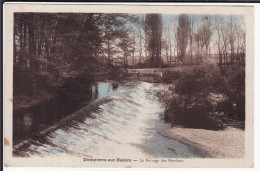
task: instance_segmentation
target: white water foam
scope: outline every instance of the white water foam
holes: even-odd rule
[[[152,84],[144,82],[131,82],[121,86],[114,93],[110,94],[111,101],[100,105],[98,111],[91,112],[91,117],[85,117],[83,122],[76,123],[77,129],[73,127],[66,129],[57,129],[47,136],[48,143],[41,143],[38,145],[31,145],[27,154],[31,156],[37,155],[44,156],[61,156],[68,155],[109,158],[110,157],[135,158],[146,157],[150,158],[159,157],[199,157],[200,155],[191,147],[169,138],[161,136],[158,132],[168,126],[160,118],[164,111],[164,105],[158,101],[158,97],[154,94],[157,92],[163,90],[162,86],[157,87]]]

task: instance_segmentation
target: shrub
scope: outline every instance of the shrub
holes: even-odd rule
[[[14,84],[14,96],[18,96],[22,95],[29,96],[33,96],[33,94],[39,91],[43,91],[47,93],[48,92],[52,92],[54,88],[53,86],[57,81],[55,75],[49,72],[35,72],[30,68],[24,68],[17,66],[15,66],[14,69],[14,73],[15,73],[13,78]]]
[[[43,72],[35,74],[34,78],[36,86],[36,88],[41,90],[48,91],[53,91],[53,84],[56,83],[57,80],[53,74],[48,72]]]
[[[13,74],[13,82],[14,97],[21,95],[23,95],[32,96],[33,92],[33,75],[29,69],[28,68],[24,68],[16,66],[14,66],[14,73],[16,74]]]
[[[224,80],[222,85],[219,90],[228,96],[228,101],[225,102],[225,104],[220,104],[223,106],[221,106],[223,111],[227,112],[227,114],[233,116],[237,116],[244,121],[245,117],[245,67],[240,65],[232,65],[228,66],[222,66],[220,70],[220,72]]]
[[[181,77],[181,72],[179,71],[168,71],[170,70],[163,72],[162,78],[162,82],[167,83],[167,84],[172,83],[177,80]]]
[[[120,80],[120,74],[119,67],[112,65],[111,64],[108,68],[109,72],[108,70],[108,79],[115,80]]]
[[[224,79],[225,79],[225,83],[222,90],[226,94],[230,96],[236,96],[237,94],[244,93],[245,91],[245,69],[243,66],[237,65],[232,65],[230,66],[224,66],[220,67],[220,72]]]
[[[202,66],[198,66],[194,67],[188,71],[184,72],[181,77],[181,78],[177,80],[176,85],[176,92],[180,94],[184,94],[188,95],[192,94],[201,93],[207,94],[210,92],[214,92],[219,88],[216,88],[220,86],[221,79],[222,79],[220,74],[219,73],[219,69],[212,65],[206,65]]]
[[[175,83],[175,93],[179,95],[169,101],[166,106],[165,116],[165,120],[173,124],[180,124],[184,126],[196,128],[213,129],[215,130],[224,128],[225,126],[215,111],[220,111],[231,117],[237,116],[244,121],[245,117],[245,74],[244,67],[236,65],[232,66],[227,66],[218,68],[217,66],[206,64],[208,65],[203,65],[197,66],[183,72],[180,77]],[[212,93],[216,95],[216,97],[222,94],[224,98],[213,105],[208,97]]]
[[[231,103],[230,99],[228,99],[226,100],[221,102],[217,104],[217,110],[225,112],[226,115],[229,116],[233,117],[234,115],[234,110],[232,102]]]
[[[77,102],[81,100],[85,97],[87,92],[89,91],[88,88],[90,86],[87,86],[91,83],[91,79],[88,78],[90,77],[85,77],[81,75],[75,77],[69,78],[63,83],[61,87],[58,88],[57,93],[57,94],[61,101],[72,102]]]
[[[232,66],[218,67],[211,65],[200,65],[183,72],[180,77],[175,83],[175,91],[178,95],[171,99],[166,103],[165,120],[173,124],[179,124],[184,126],[196,128],[213,129],[215,130],[224,128],[225,126],[215,111],[219,111],[224,112],[227,116],[232,117],[238,116],[240,119],[245,120],[245,70],[244,66],[234,65]],[[210,93],[214,93],[216,97],[220,95],[226,97],[221,100],[214,99],[218,102],[212,104],[209,98]]]
[[[206,100],[207,99],[203,96],[193,96],[191,97],[186,95],[182,95],[180,96],[172,99],[166,106],[165,117],[165,121],[166,121],[172,124],[177,124],[182,125],[186,127],[197,128],[208,129],[217,130],[225,128],[225,126],[221,120],[217,117],[213,111],[213,108],[210,102]]]
[[[162,77],[158,74],[154,74],[153,77],[153,82],[156,83],[161,83],[162,81]]]
[[[235,100],[236,105],[235,110],[235,111],[237,115],[240,119],[245,120],[245,94],[239,94],[237,98]]]

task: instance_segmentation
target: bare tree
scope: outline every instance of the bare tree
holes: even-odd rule
[[[235,48],[235,40],[236,42],[235,38],[236,40],[235,34],[235,30],[234,28],[236,24],[234,20],[234,16],[231,15],[229,18],[230,18],[230,21],[228,25],[227,31],[227,35],[229,43],[230,49],[230,62],[232,63],[234,62]]]
[[[204,24],[203,29],[203,40],[205,44],[206,52],[207,57],[210,53],[210,45],[211,37],[213,33],[211,30],[211,17],[208,15],[204,16],[203,17]]]
[[[245,29],[243,19],[243,17],[239,17],[241,18],[237,18],[235,21],[234,30],[235,28],[235,38],[236,36],[235,40],[236,61],[240,63],[245,54]]]
[[[216,50],[219,56],[219,64],[222,65],[223,61],[223,37],[222,35],[223,31],[222,33],[223,27],[223,22],[224,18],[221,16],[215,16],[215,27],[217,35],[216,43],[217,45],[217,50]]]
[[[190,28],[189,17],[187,14],[180,14],[178,20],[177,37],[177,41],[178,45],[177,49],[178,49],[177,55],[179,60],[182,62],[184,62],[184,58],[185,56],[188,43],[189,32]]]
[[[135,65],[135,55],[136,47],[135,49],[136,43],[136,39],[134,35],[133,35],[131,39],[131,46],[132,60],[132,65]]]
[[[189,60],[191,64],[193,61],[193,44],[194,30],[194,15],[189,15],[190,30],[188,31],[190,31],[189,34],[189,42],[190,48],[189,46],[190,50],[190,58]]]
[[[145,23],[144,22],[144,15],[140,15],[142,16],[139,16],[137,22],[134,23],[134,24],[136,28],[136,32],[138,41],[139,49],[138,47],[139,57],[139,62],[138,60],[139,65],[141,64],[143,52],[146,54],[147,54],[146,51],[146,41],[145,36],[146,38],[144,27]]]
[[[173,30],[175,43],[174,46],[174,56],[175,60],[174,58],[175,63],[179,63],[179,62],[178,53],[179,55],[178,50],[178,45],[179,43],[177,31],[178,29],[177,30],[178,26],[176,25],[174,25]]]
[[[165,24],[163,30],[163,36],[162,47],[165,52],[167,63],[168,64],[170,64],[171,58],[171,40],[170,27],[169,23],[166,22],[168,21],[164,21]]]

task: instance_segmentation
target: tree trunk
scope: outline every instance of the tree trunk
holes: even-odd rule
[[[20,43],[19,47],[20,45],[19,50],[19,66],[23,66],[24,62],[24,57],[23,50],[24,52],[23,43],[24,45],[23,40],[24,42],[23,38],[23,34],[24,20],[24,15],[21,15],[20,18],[20,25],[19,32],[20,30],[19,39],[19,45]]]
[[[169,38],[170,52],[170,58],[169,65],[171,65],[172,57],[172,52],[171,39],[170,35],[169,33]]]
[[[34,31],[35,30],[34,26],[32,22],[33,22],[33,16],[34,15],[30,14],[30,19],[28,21],[28,26],[29,42],[29,53],[30,67],[34,67],[33,61],[35,57],[36,53],[36,48],[35,44]],[[34,68],[33,70],[35,70]]]

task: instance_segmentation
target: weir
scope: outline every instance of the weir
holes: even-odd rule
[[[56,156],[61,157],[68,156],[78,156],[86,158],[106,159],[109,158],[138,160],[140,158],[148,158],[165,157],[169,158],[184,157],[201,157],[210,156],[205,152],[176,140],[161,135],[160,132],[170,126],[161,119],[164,112],[164,105],[157,96],[158,92],[165,90],[164,86],[157,86],[151,83],[139,81],[132,81],[119,86],[116,90],[110,93],[106,96],[91,103],[74,113],[64,118],[61,122],[56,124],[42,132],[39,137],[28,139],[13,149],[16,156]]]

